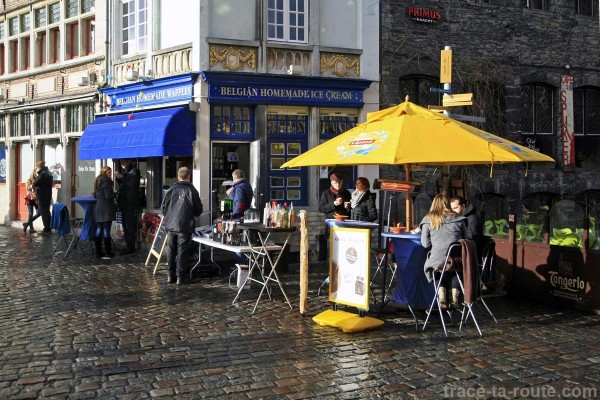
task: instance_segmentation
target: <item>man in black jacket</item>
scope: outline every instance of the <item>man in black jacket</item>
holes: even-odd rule
[[[472,204],[468,204],[464,198],[460,196],[456,196],[451,199],[451,207],[453,211],[467,218],[467,238],[476,242],[478,251],[479,254],[483,237],[483,228],[475,208]]]
[[[166,193],[161,207],[163,215],[163,227],[168,234],[167,241],[168,279],[168,283],[176,282],[179,286],[184,280],[185,268],[184,264],[187,259],[188,250],[196,224],[195,218],[200,216],[203,210],[203,206],[198,192],[194,186],[190,183],[191,177],[191,170],[187,167],[181,167],[178,171],[178,182],[173,185]]]
[[[133,164],[130,159],[120,159],[120,167],[115,175],[119,187],[117,200],[118,208],[121,213],[124,233],[126,244],[126,249],[121,252],[121,255],[129,254],[135,252],[136,248],[137,234],[137,212],[140,207],[140,172]]]
[[[51,216],[50,209],[52,193],[53,175],[45,165],[45,161],[41,160],[36,163],[37,172],[37,176],[32,185],[37,192],[38,207],[44,226],[43,233],[51,233]]]

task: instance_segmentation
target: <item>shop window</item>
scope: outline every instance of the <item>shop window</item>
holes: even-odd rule
[[[254,109],[249,107],[233,106],[224,106],[216,105],[212,107],[212,129],[211,136],[218,138],[239,138],[254,139]]]
[[[80,120],[79,105],[68,105],[67,108],[67,132],[80,132]]]
[[[306,0],[268,0],[268,40],[302,43],[307,43],[307,33],[308,11]]]
[[[356,115],[326,115],[320,114],[320,130],[319,134],[320,144],[334,137],[351,129],[356,126],[358,119]]]
[[[554,91],[551,87],[536,84],[521,86],[521,112],[522,134],[553,134],[553,115]]]
[[[61,131],[61,123],[60,112],[60,108],[55,108],[51,110],[50,111],[50,132],[48,133],[60,133]]]
[[[574,112],[575,134],[580,135],[600,135],[600,89],[594,88],[580,88],[574,90],[573,94],[574,108]]]
[[[36,67],[46,65],[47,61],[47,50],[46,52],[47,44],[47,35],[45,31],[37,31],[35,37],[35,58],[34,62]]]
[[[429,105],[441,105],[441,95],[430,91],[430,88],[440,88],[441,85],[437,79],[427,77],[415,76],[406,77],[400,78],[399,85],[399,93],[403,102],[407,94],[409,97],[409,101],[426,108]]]
[[[46,9],[47,8],[43,7],[34,10],[34,20],[35,28],[37,28],[45,26],[47,22],[47,18]]]
[[[268,191],[270,200],[281,202],[293,202],[297,205],[307,205],[306,190],[300,190],[308,185],[306,172],[299,168],[280,169],[281,165],[299,155],[306,150],[308,130],[308,116],[304,114],[284,114],[268,113],[267,118],[267,130],[268,136],[267,140],[268,180]]]
[[[147,27],[147,0],[122,0],[121,15],[122,24],[121,29],[121,56],[132,56],[146,51]]]
[[[49,7],[49,20],[50,24],[57,23],[60,21],[60,3],[56,2],[58,3],[51,4]]]
[[[79,22],[74,22],[67,25],[66,28],[66,50],[65,59],[71,59],[79,57]]]
[[[595,17],[599,15],[599,2],[596,0],[576,0],[576,13],[580,15],[593,16]]]
[[[539,10],[548,11],[549,9],[549,0],[523,0],[523,7],[526,8]]]

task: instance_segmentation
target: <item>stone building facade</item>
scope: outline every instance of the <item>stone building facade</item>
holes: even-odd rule
[[[542,192],[555,199],[576,197],[586,190],[600,188],[597,171],[600,166],[600,32],[597,1],[569,0],[526,1],[520,0],[432,1],[408,2],[393,0],[382,0],[381,5],[381,108],[403,102],[407,93],[411,100],[423,106],[441,105],[441,95],[429,91],[429,87],[440,87],[440,52],[446,45],[452,48],[452,88],[454,93],[474,92],[474,106],[451,109],[453,113],[486,117],[486,121],[479,127],[549,155],[556,160],[555,165],[515,165],[487,167],[451,168],[449,174],[461,189],[463,182],[470,197],[483,199],[489,191],[506,197],[501,212],[521,212],[521,199]],[[575,165],[571,167],[562,163],[563,139],[561,124],[561,79],[565,75],[573,76],[575,131]],[[438,191],[442,169],[428,168],[413,174],[414,179],[423,181],[423,191],[432,196]],[[380,174],[384,177],[398,179],[403,173],[396,167],[383,167]]]

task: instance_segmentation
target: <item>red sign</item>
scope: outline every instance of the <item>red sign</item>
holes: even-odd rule
[[[560,101],[561,105],[561,122],[562,144],[562,165],[563,171],[573,171],[575,166],[575,148],[573,106],[573,90],[574,78],[570,75],[563,75],[561,78],[561,97]]]
[[[441,20],[441,12],[436,10],[414,7],[411,6],[407,8],[407,12],[408,16],[412,19],[420,22],[431,23]]]

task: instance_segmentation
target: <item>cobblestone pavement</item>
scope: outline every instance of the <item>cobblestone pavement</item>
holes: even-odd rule
[[[145,267],[146,251],[108,261],[97,260],[79,248],[64,261],[62,254],[49,256],[59,236],[24,235],[20,229],[0,227],[0,398],[16,399],[35,398],[79,399],[87,398],[132,399],[158,397],[184,399],[207,398],[232,399],[359,399],[524,398],[600,398],[600,320],[596,316],[500,296],[487,300],[499,320],[498,325],[478,314],[484,336],[480,339],[472,323],[461,331],[452,326],[446,339],[438,320],[424,332],[416,332],[412,319],[404,312],[385,313],[383,328],[348,335],[334,328],[317,326],[310,317],[329,308],[326,295],[317,296],[317,290],[325,275],[321,272],[310,275],[309,314],[303,317],[298,312],[298,274],[290,271],[282,277],[295,309],[290,310],[276,291],[273,302],[261,301],[255,314],[251,315],[256,288],[245,291],[238,305],[230,304],[235,294],[226,277],[199,278],[183,286],[167,285],[164,266],[154,276],[150,267]]]

